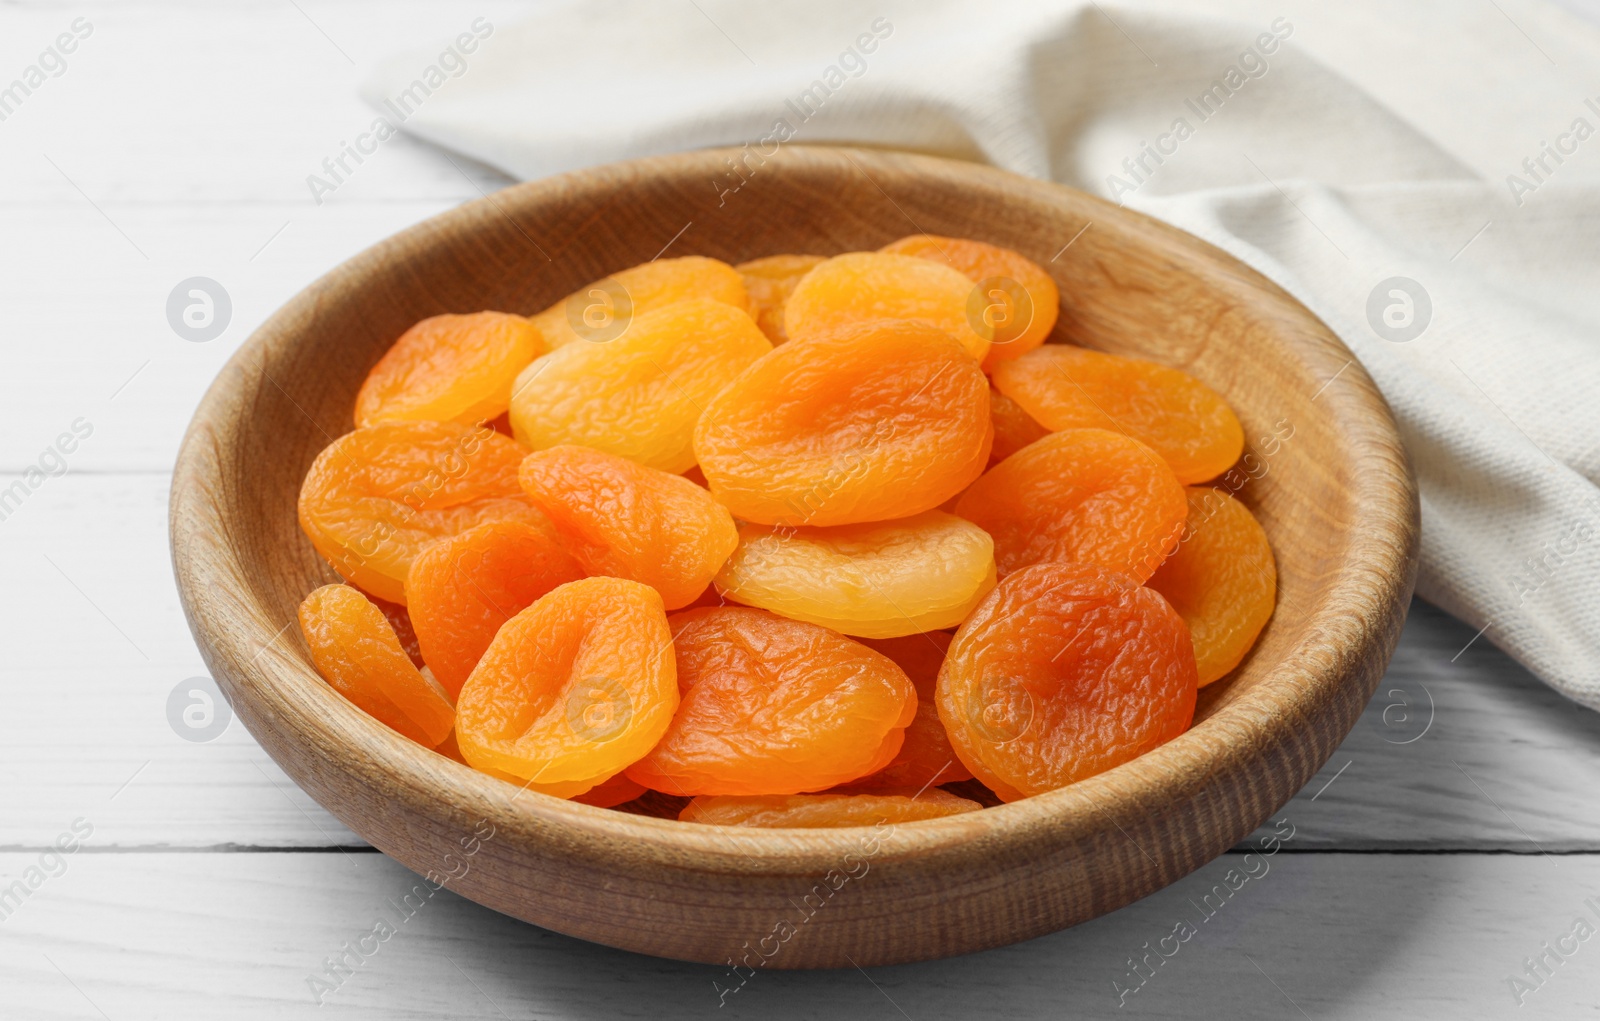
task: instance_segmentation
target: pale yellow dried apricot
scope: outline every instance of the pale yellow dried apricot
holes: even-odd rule
[[[532,361],[518,378],[511,399],[510,419],[518,440],[535,451],[563,444],[577,444],[613,453],[663,471],[678,474],[696,464],[692,443],[695,426],[704,408],[722,388],[772,348],[749,315],[730,304],[694,298],[638,314],[625,334],[607,342],[570,344]]]
[[[655,260],[637,265],[586,285],[531,318],[549,348],[559,348],[580,340],[605,343],[626,335],[639,315],[683,300],[702,299],[723,302],[747,312],[751,309],[741,274],[727,263],[700,255]]]
[[[1059,315],[1059,290],[1053,278],[1041,266],[1016,251],[980,241],[918,233],[884,246],[880,251],[935,260],[960,271],[977,286],[969,299],[969,312],[974,311],[993,331],[990,349],[985,359],[985,369],[990,372],[1001,362],[1019,357],[1043,343],[1053,328]]]
[[[957,626],[997,582],[992,540],[982,529],[959,517],[936,510],[897,520],[822,528],[745,525],[739,530],[739,546],[715,578],[718,590],[735,601],[827,627],[855,637],[888,638]]]
[[[872,252],[858,252],[837,256],[813,268],[796,286],[788,299],[785,314],[785,329],[791,340],[817,339],[875,320],[912,321],[924,322],[952,336],[976,360],[982,363],[989,350],[994,328],[984,321],[981,307],[973,308],[970,301],[975,284],[959,271],[935,261],[910,256]]]
[[[788,298],[799,281],[812,269],[826,260],[824,256],[784,254],[762,258],[739,264],[735,268],[740,271],[752,305],[752,314],[762,331],[775,346],[789,340],[785,327],[785,315]]]

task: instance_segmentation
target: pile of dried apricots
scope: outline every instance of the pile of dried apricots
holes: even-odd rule
[[[1198,688],[1227,675],[1249,651],[1273,610],[1277,575],[1266,536],[1248,509],[1211,481],[1239,459],[1244,434],[1218,394],[1177,369],[1046,340],[1059,316],[1059,290],[1049,274],[1019,253],[974,240],[915,234],[870,253],[771,256],[737,266],[698,256],[657,260],[601,279],[533,317],[491,311],[427,318],[406,331],[371,371],[355,400],[355,427],[316,457],[298,498],[301,528],[346,583],[318,587],[300,606],[300,623],[317,670],[346,699],[402,735],[515,785],[605,808],[652,797],[691,822],[740,826],[846,826],[939,817],[1050,791],[1119,765],[1181,734],[1192,722]]]

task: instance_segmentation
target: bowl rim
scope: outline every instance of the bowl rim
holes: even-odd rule
[[[378,242],[327,272],[268,317],[231,357],[201,399],[176,459],[170,499],[170,543],[185,617],[219,686],[274,759],[281,757],[250,720],[271,716],[315,752],[340,752],[365,782],[383,782],[409,811],[457,821],[486,820],[500,832],[533,842],[560,841],[566,854],[607,862],[614,867],[681,867],[690,855],[697,871],[744,875],[823,873],[861,846],[863,827],[771,830],[704,825],[601,809],[518,789],[400,737],[335,693],[314,671],[277,647],[271,634],[240,624],[250,613],[222,614],[223,605],[267,614],[236,551],[209,538],[227,530],[220,502],[207,496],[216,486],[217,430],[242,427],[248,380],[263,386],[270,358],[293,347],[296,330],[329,294],[358,290],[391,271],[395,255],[450,242],[448,235],[513,218],[507,211],[623,188],[630,179],[662,173],[714,175],[738,149],[711,149],[631,160],[514,185],[424,220]],[[1318,318],[1261,274],[1202,240],[1152,218],[1061,185],[1022,177],[988,166],[916,154],[796,144],[783,157],[804,166],[906,173],[976,182],[1045,203],[1065,192],[1170,248],[1208,253],[1231,275],[1276,298],[1297,327],[1295,339],[1341,374],[1345,385],[1328,389],[1319,405],[1351,443],[1390,468],[1354,474],[1347,481],[1353,504],[1371,508],[1391,525],[1367,535],[1352,529],[1349,557],[1304,619],[1304,637],[1259,684],[1174,739],[1128,763],[1056,791],[961,815],[894,825],[905,838],[884,851],[890,858],[916,854],[930,870],[963,868],[974,845],[1031,840],[1054,845],[1115,827],[1189,797],[1261,753],[1272,740],[1264,721],[1275,715],[1299,726],[1354,696],[1358,714],[1377,679],[1357,693],[1341,689],[1374,636],[1391,651],[1416,572],[1417,495],[1408,460],[1385,402],[1357,359]]]

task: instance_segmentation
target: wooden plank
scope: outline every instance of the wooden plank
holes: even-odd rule
[[[8,811],[0,816],[0,846],[32,845],[59,831],[65,814],[94,817],[103,843],[127,846],[240,844],[304,847],[355,839],[286,782],[239,724],[210,744],[191,744],[178,738],[165,716],[165,699],[180,681],[205,672],[180,613],[165,542],[167,476],[72,474],[49,479],[0,525],[0,568],[11,581],[0,596],[12,641],[1,669],[19,725],[0,747],[0,777],[9,784]],[[1298,821],[1301,846],[1340,848],[1493,848],[1528,851],[1600,848],[1600,822],[1593,811],[1593,792],[1600,787],[1600,717],[1563,700],[1480,638],[1465,649],[1474,630],[1418,602],[1380,694],[1325,770],[1287,809]],[[147,761],[148,765],[113,802],[110,795]],[[1395,707],[1403,696],[1413,703],[1407,719]]]
[[[1600,821],[1593,812],[1594,792],[1600,780],[1600,715],[1573,703],[1553,691],[1462,622],[1428,604],[1416,601],[1386,678],[1359,723],[1322,771],[1284,810],[1304,818],[1303,839],[1306,846],[1353,848],[1495,847],[1525,851],[1600,847]]]
[[[440,890],[406,913],[396,906],[424,881],[381,855],[330,853],[77,854],[45,863],[57,871],[0,923],[0,970],[7,1016],[31,1018],[247,1018],[309,1015],[320,999],[350,1018],[665,1017],[840,1018],[1107,1017],[1193,1018],[1525,1017],[1523,1005],[1546,1017],[1571,1017],[1591,1008],[1600,973],[1600,942],[1569,939],[1579,917],[1600,928],[1600,856],[1295,854],[1298,832],[1273,856],[1231,854],[1123,911],[1036,941],[952,960],[861,971],[791,972],[681,964],[613,951],[516,922]],[[1572,953],[1518,1003],[1507,980],[1563,937]],[[327,959],[373,933],[380,919],[393,930],[333,981],[324,978]],[[9,879],[40,863],[37,853],[0,853],[0,873]]]
[[[21,471],[39,462],[58,435],[82,418],[94,431],[67,459],[74,470],[168,471],[191,412],[224,363],[262,319],[329,268],[383,238],[456,204],[455,198],[313,207],[277,203],[215,207],[162,204],[113,209],[114,227],[90,208],[0,206],[0,233],[17,241],[0,247],[0,306],[6,309],[13,342],[7,347],[7,372],[0,374],[0,470]],[[167,297],[179,283],[197,275],[220,282],[231,302],[231,321],[220,337],[199,344],[180,337],[167,322]],[[117,232],[123,230],[151,257],[147,261]]]
[[[6,31],[0,35],[0,66],[8,82],[81,17],[88,28],[59,76],[48,78],[7,116],[0,144],[0,203],[82,209],[91,199],[116,218],[125,204],[160,202],[193,204],[276,202],[316,209],[307,178],[359,136],[379,114],[359,98],[358,89],[372,65],[401,51],[441,49],[481,16],[493,27],[507,27],[526,14],[528,5],[494,0],[466,9],[416,0],[289,4],[254,0],[226,5],[110,2],[6,8]],[[445,202],[477,195],[477,187],[499,176],[458,156],[454,166],[430,147],[402,135],[384,142],[340,182],[326,204],[426,197]],[[425,101],[441,102],[457,81],[449,81]],[[481,58],[496,41],[492,33],[475,54]],[[471,54],[463,78],[474,70]]]

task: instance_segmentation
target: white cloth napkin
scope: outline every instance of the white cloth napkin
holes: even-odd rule
[[[787,113],[796,142],[889,145],[978,161],[1096,192],[1171,222],[1239,256],[1294,294],[1342,336],[1380,386],[1397,415],[1421,482],[1423,533],[1419,594],[1456,614],[1571,699],[1600,709],[1600,30],[1559,8],[1533,0],[1295,3],[1069,2],[782,0],[612,0],[549,6],[519,26],[467,25],[454,43],[389,61],[365,85],[364,96],[402,129],[526,178],[657,152],[758,141]],[[785,104],[809,91],[815,112],[801,122]]]

